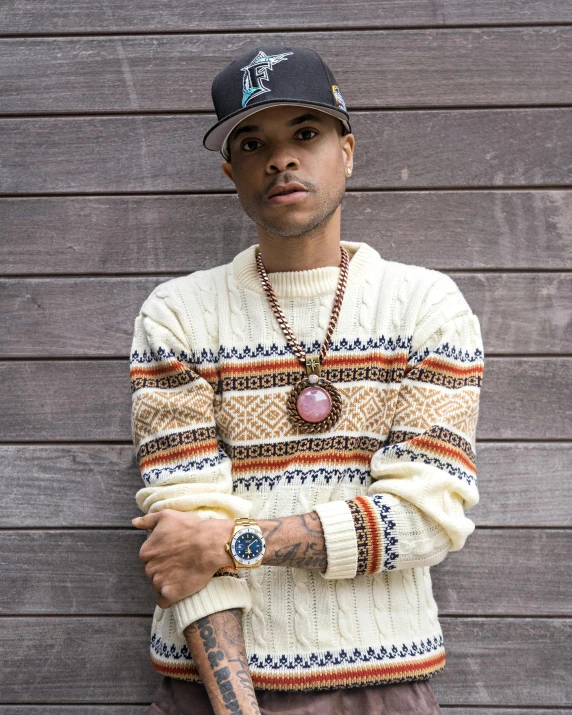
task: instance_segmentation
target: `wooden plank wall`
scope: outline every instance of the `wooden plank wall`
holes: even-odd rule
[[[138,0],[82,3],[75,0],[5,0],[0,3],[0,285],[2,290],[0,360],[0,551],[0,715],[142,715],[160,680],[147,659],[154,598],[137,556],[145,535],[131,527],[140,480],[130,439],[129,350],[135,313],[155,285],[171,277],[226,262],[257,238],[220,166],[220,156],[202,149],[202,136],[213,120],[209,82],[236,55],[267,41],[314,47],[332,67],[349,108],[356,139],[355,169],[343,207],[343,237],[369,242],[387,258],[444,270],[457,281],[482,323],[486,360],[477,448],[481,502],[469,513],[478,527],[463,550],[449,555],[432,573],[448,654],[447,668],[431,682],[446,715],[572,714],[571,492],[572,428],[572,2],[568,0],[371,0],[292,0],[285,4]]]

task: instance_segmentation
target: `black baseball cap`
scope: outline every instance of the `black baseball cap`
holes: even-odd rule
[[[274,45],[255,48],[233,61],[216,76],[212,84],[211,93],[218,120],[204,135],[203,144],[208,150],[220,152],[227,161],[230,157],[227,144],[229,135],[235,127],[247,117],[271,105],[286,105],[291,104],[316,108],[341,120],[348,133],[352,131],[346,106],[333,74],[317,52],[307,47],[287,47]]]

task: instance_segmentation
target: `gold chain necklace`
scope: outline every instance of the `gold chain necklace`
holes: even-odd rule
[[[341,260],[340,273],[326,335],[320,351],[318,355],[307,355],[296,338],[278,302],[277,297],[268,278],[258,246],[255,251],[258,272],[275,316],[292,350],[306,371],[306,375],[295,384],[289,396],[287,406],[290,418],[295,426],[302,427],[311,432],[321,432],[330,429],[340,419],[342,407],[341,395],[333,383],[321,375],[321,365],[326,355],[334,329],[338,319],[347,282],[349,255],[345,247],[341,246]]]

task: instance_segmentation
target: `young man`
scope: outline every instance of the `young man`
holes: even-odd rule
[[[234,182],[241,205],[256,225],[258,240],[227,264],[166,281],[153,290],[136,317],[131,358],[133,438],[145,486],[135,496],[143,515],[133,525],[152,531],[139,554],[157,597],[151,636],[151,663],[164,677],[148,713],[342,713],[440,713],[429,679],[445,667],[445,649],[429,569],[462,546],[475,527],[464,511],[478,503],[474,446],[484,357],[479,322],[453,280],[441,271],[387,260],[366,243],[340,236],[341,204],[352,169],[355,141],[342,95],[329,68],[313,50],[296,47],[263,47],[235,60],[214,79],[212,93],[218,121],[205,135],[205,148],[222,151],[224,173]]]

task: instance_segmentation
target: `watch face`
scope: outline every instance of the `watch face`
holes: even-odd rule
[[[266,546],[264,539],[258,530],[248,527],[237,532],[231,542],[231,550],[233,555],[237,562],[247,565],[258,562],[264,554]]]

